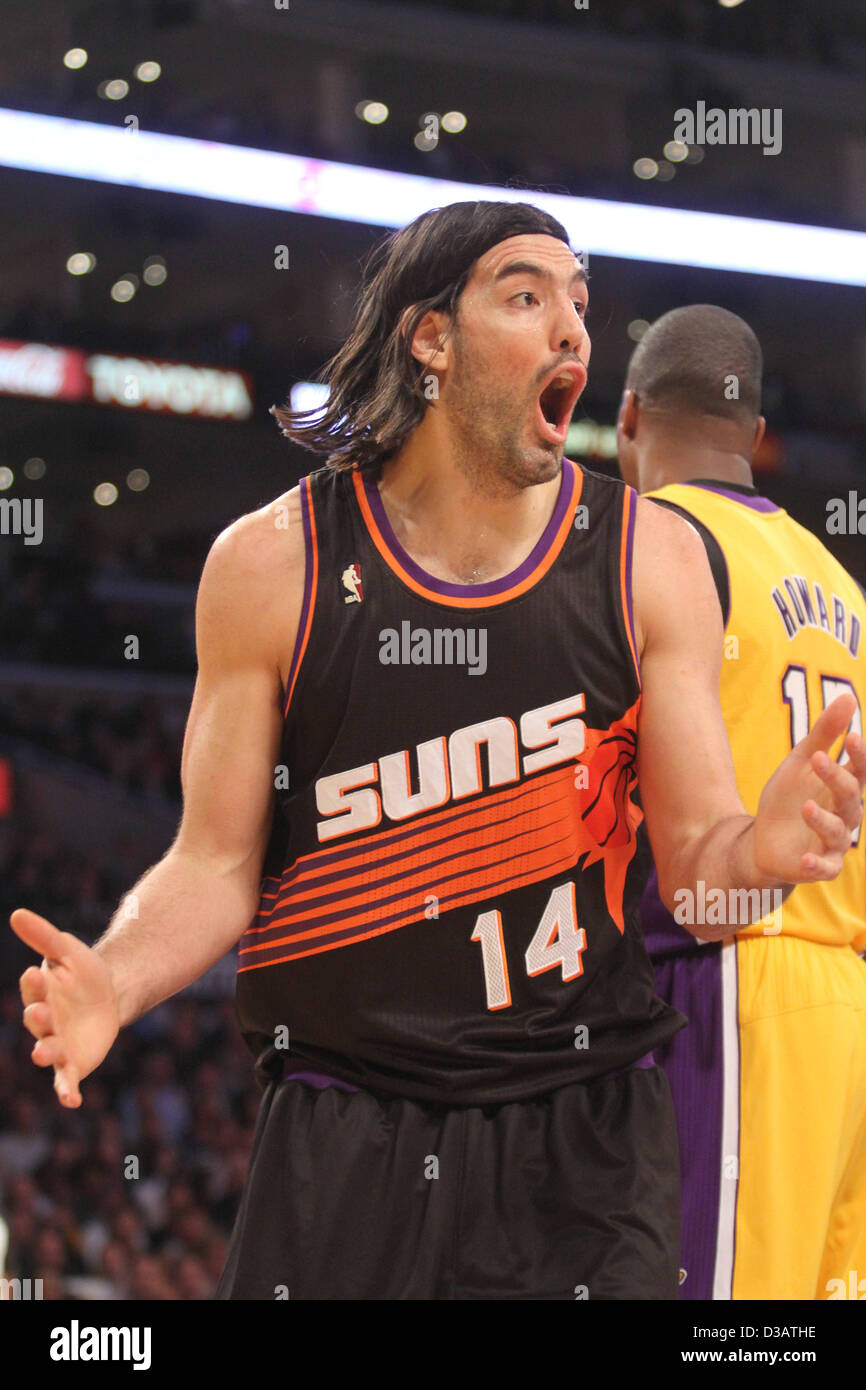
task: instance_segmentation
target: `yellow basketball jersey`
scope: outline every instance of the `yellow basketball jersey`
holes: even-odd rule
[[[691,484],[668,485],[646,495],[672,502],[692,514],[714,535],[726,559],[731,598],[720,684],[721,706],[728,732],[739,791],[746,810],[754,815],[763,786],[794,744],[804,737],[825,707],[840,694],[852,690],[859,703],[851,728],[861,734],[866,703],[866,599],[856,582],[811,532],[766,498],[726,491],[723,485]],[[780,914],[782,933],[834,945],[850,944],[858,953],[866,950],[866,828],[861,828],[836,880],[798,886],[785,901]],[[761,923],[739,931],[741,937],[765,934]]]

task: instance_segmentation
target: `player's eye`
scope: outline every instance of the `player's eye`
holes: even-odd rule
[[[519,293],[514,297],[519,300],[529,300],[536,301],[536,297],[533,291],[524,291]]]
[[[588,311],[588,306],[582,301],[572,301],[577,312],[579,318],[584,319]]]

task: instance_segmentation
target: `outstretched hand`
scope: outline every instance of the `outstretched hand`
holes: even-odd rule
[[[109,968],[98,953],[71,934],[60,931],[47,920],[29,909],[19,907],[10,915],[10,925],[22,941],[44,957],[40,967],[30,966],[19,979],[24,1025],[37,1040],[30,1055],[37,1066],[54,1068],[54,1089],[62,1105],[75,1109],[81,1105],[80,1082],[104,1059],[119,1031],[120,1017]]]
[[[848,734],[843,745],[849,760],[841,766],[828,753],[851,723],[858,705],[853,694],[842,694],[825,709],[809,733],[792,750],[766,784],[761,795],[754,824],[754,858],[759,873],[787,884],[833,879],[840,873],[844,857],[863,818],[863,797],[866,790],[866,741],[856,733]]]

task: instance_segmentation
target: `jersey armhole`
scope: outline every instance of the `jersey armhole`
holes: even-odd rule
[[[310,635],[318,582],[318,548],[314,509],[309,475],[300,480],[299,489],[304,540],[305,578],[302,604],[283,704],[283,719],[287,717],[298,676]]]
[[[652,496],[651,500],[657,504],[677,513],[697,532],[704,545],[721,607],[724,629],[726,630],[730,615],[730,583],[728,567],[723,551],[719,543],[708,527],[685,508],[667,499]]]
[[[633,661],[638,688],[641,689],[641,676],[637,645],[634,615],[633,588],[633,562],[634,540],[637,494],[631,487],[627,486],[624,493],[620,558],[620,592],[623,618],[626,636]]]

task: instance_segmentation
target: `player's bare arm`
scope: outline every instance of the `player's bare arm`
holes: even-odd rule
[[[849,734],[844,743],[850,761],[842,768],[828,754],[850,725],[856,703],[851,695],[836,699],[766,783],[755,818],[747,814],[740,800],[718,696],[723,634],[718,599],[701,540],[681,518],[645,500],[637,501],[634,562],[634,601],[642,680],[638,749],[641,794],[663,902],[672,910],[677,889],[695,891],[698,880],[720,890],[780,888],[788,892],[796,883],[836,877],[863,813],[862,800],[866,779],[866,744],[857,734]],[[730,928],[701,925],[693,934],[714,940],[729,933]]]
[[[274,793],[274,773],[282,727],[282,699],[300,613],[304,578],[304,551],[298,490],[231,524],[214,542],[203,569],[196,605],[197,677],[185,734],[182,759],[183,816],[173,845],[125,897],[100,941],[92,948],[25,908],[16,909],[9,920],[19,937],[44,957],[42,966],[27,969],[20,980],[25,1025],[37,1040],[31,1057],[38,1066],[54,1066],[56,1092],[65,1106],[81,1105],[79,1084],[104,1058],[121,1028],[199,977],[237,941],[256,911]]]

